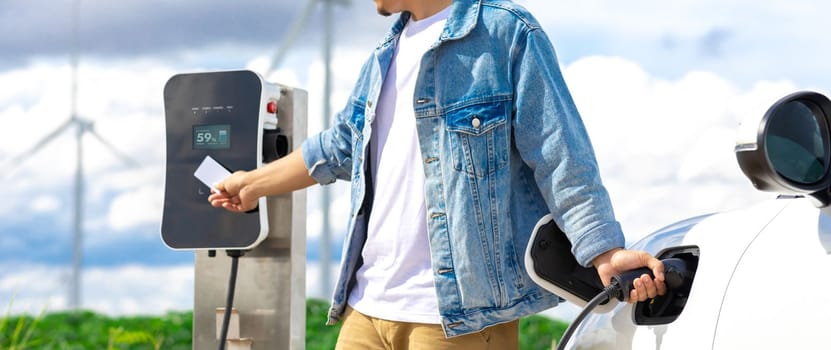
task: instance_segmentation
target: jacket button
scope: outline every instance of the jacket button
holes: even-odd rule
[[[475,116],[474,117],[472,120],[472,123],[471,123],[474,128],[479,128],[481,124],[481,122],[479,118]]]

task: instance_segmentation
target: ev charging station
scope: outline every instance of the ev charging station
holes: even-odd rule
[[[228,349],[305,349],[305,223],[306,194],[302,191],[260,199],[257,209],[244,213],[233,213],[210,205],[207,199],[211,192],[209,184],[203,183],[206,163],[215,177],[217,169],[231,173],[238,170],[252,170],[278,158],[299,147],[307,135],[307,93],[303,90],[268,82],[250,70],[179,74],[169,79],[164,89],[166,129],[166,170],[164,204],[161,232],[162,241],[173,250],[195,250],[195,271],[193,325],[193,349],[216,348],[222,333],[227,334]],[[225,314],[225,304],[236,299],[232,313]]]

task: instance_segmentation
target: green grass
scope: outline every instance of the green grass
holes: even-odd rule
[[[162,316],[140,316],[110,317],[86,311],[74,312],[59,312],[34,316],[8,316],[8,310],[6,316],[0,319],[0,350],[84,350],[88,349],[125,350],[182,350],[191,350],[192,326],[192,312],[172,312]],[[559,339],[567,326],[564,322],[552,320],[542,316],[532,316],[520,320],[520,350],[551,350],[552,339]],[[306,336],[306,349],[311,350],[329,350],[334,348],[340,326],[325,326],[328,303],[320,300],[309,299],[307,303]]]
[[[178,350],[191,349],[192,312],[172,312],[162,316],[134,316],[113,318],[87,311],[78,312],[59,312],[37,317],[25,316],[4,317],[4,322],[11,324],[23,324],[30,336],[28,342],[22,343],[15,339],[9,328],[0,333],[0,349],[18,350],[29,349],[60,350],[103,349],[111,350],[134,349],[165,349]]]
[[[328,315],[329,303],[321,300],[312,299],[308,299],[306,305],[307,309],[306,318],[306,350],[328,350],[334,348],[340,328],[341,323],[331,326],[326,326]]]

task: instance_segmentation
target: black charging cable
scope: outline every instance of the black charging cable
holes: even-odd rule
[[[612,298],[616,298],[620,301],[628,302],[631,290],[634,289],[634,280],[646,274],[653,278],[652,270],[645,268],[639,268],[612,277],[611,283],[587,303],[583,309],[565,331],[558,344],[557,350],[564,350],[568,342],[578,327],[591,311],[599,305],[608,301]],[[687,268],[686,262],[679,258],[670,258],[661,260],[664,265],[665,283],[668,293],[673,289],[682,287],[686,281],[691,280],[692,274]]]
[[[228,331],[231,315],[231,311],[233,306],[233,302],[239,262],[239,258],[245,253],[240,250],[227,250],[226,253],[231,259],[231,268],[228,287],[226,303],[220,335],[220,341],[218,347],[219,350],[224,350],[226,345]]]
[[[557,348],[557,350],[563,350],[571,337],[576,330],[579,324],[581,324],[584,318],[597,306],[610,300],[612,296],[617,294],[621,288],[614,280],[610,285],[588,302],[575,319],[566,330],[561,338]]]

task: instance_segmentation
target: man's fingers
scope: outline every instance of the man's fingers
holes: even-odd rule
[[[650,294],[650,298],[653,298],[658,295],[664,295],[666,292],[664,266],[660,260],[645,253],[645,254],[649,256],[649,261],[647,265],[653,272],[654,277],[654,281],[649,281],[656,287],[655,291],[656,295]]]
[[[227,202],[222,204],[223,208],[224,208],[227,210],[237,212],[241,212],[242,210],[240,205],[235,203]]]
[[[634,288],[630,292],[629,303],[642,302],[659,296],[665,294],[666,290],[664,283],[654,280],[649,275],[645,274],[635,279],[632,284]]]
[[[635,286],[630,293],[629,303],[642,302],[649,299],[648,293],[644,284],[640,278],[634,281],[633,284]]]
[[[217,190],[219,192],[226,192],[226,185],[225,181],[221,181],[221,182],[214,184],[213,188]]]
[[[666,292],[666,286],[664,282],[659,282],[655,284],[657,285],[658,295],[664,295]]]
[[[644,275],[640,277],[641,284],[643,287],[644,293],[638,293],[643,294],[648,298],[655,298],[658,294],[658,290],[655,282],[648,275]]]
[[[664,267],[662,262],[648,253],[642,251],[639,255],[641,262],[642,266],[646,266],[652,271],[654,276],[656,280],[660,281],[664,281]]]
[[[242,205],[242,199],[238,196],[229,196],[227,192],[215,192],[209,196],[208,200],[213,207],[222,207],[229,210],[236,211],[241,211]]]

